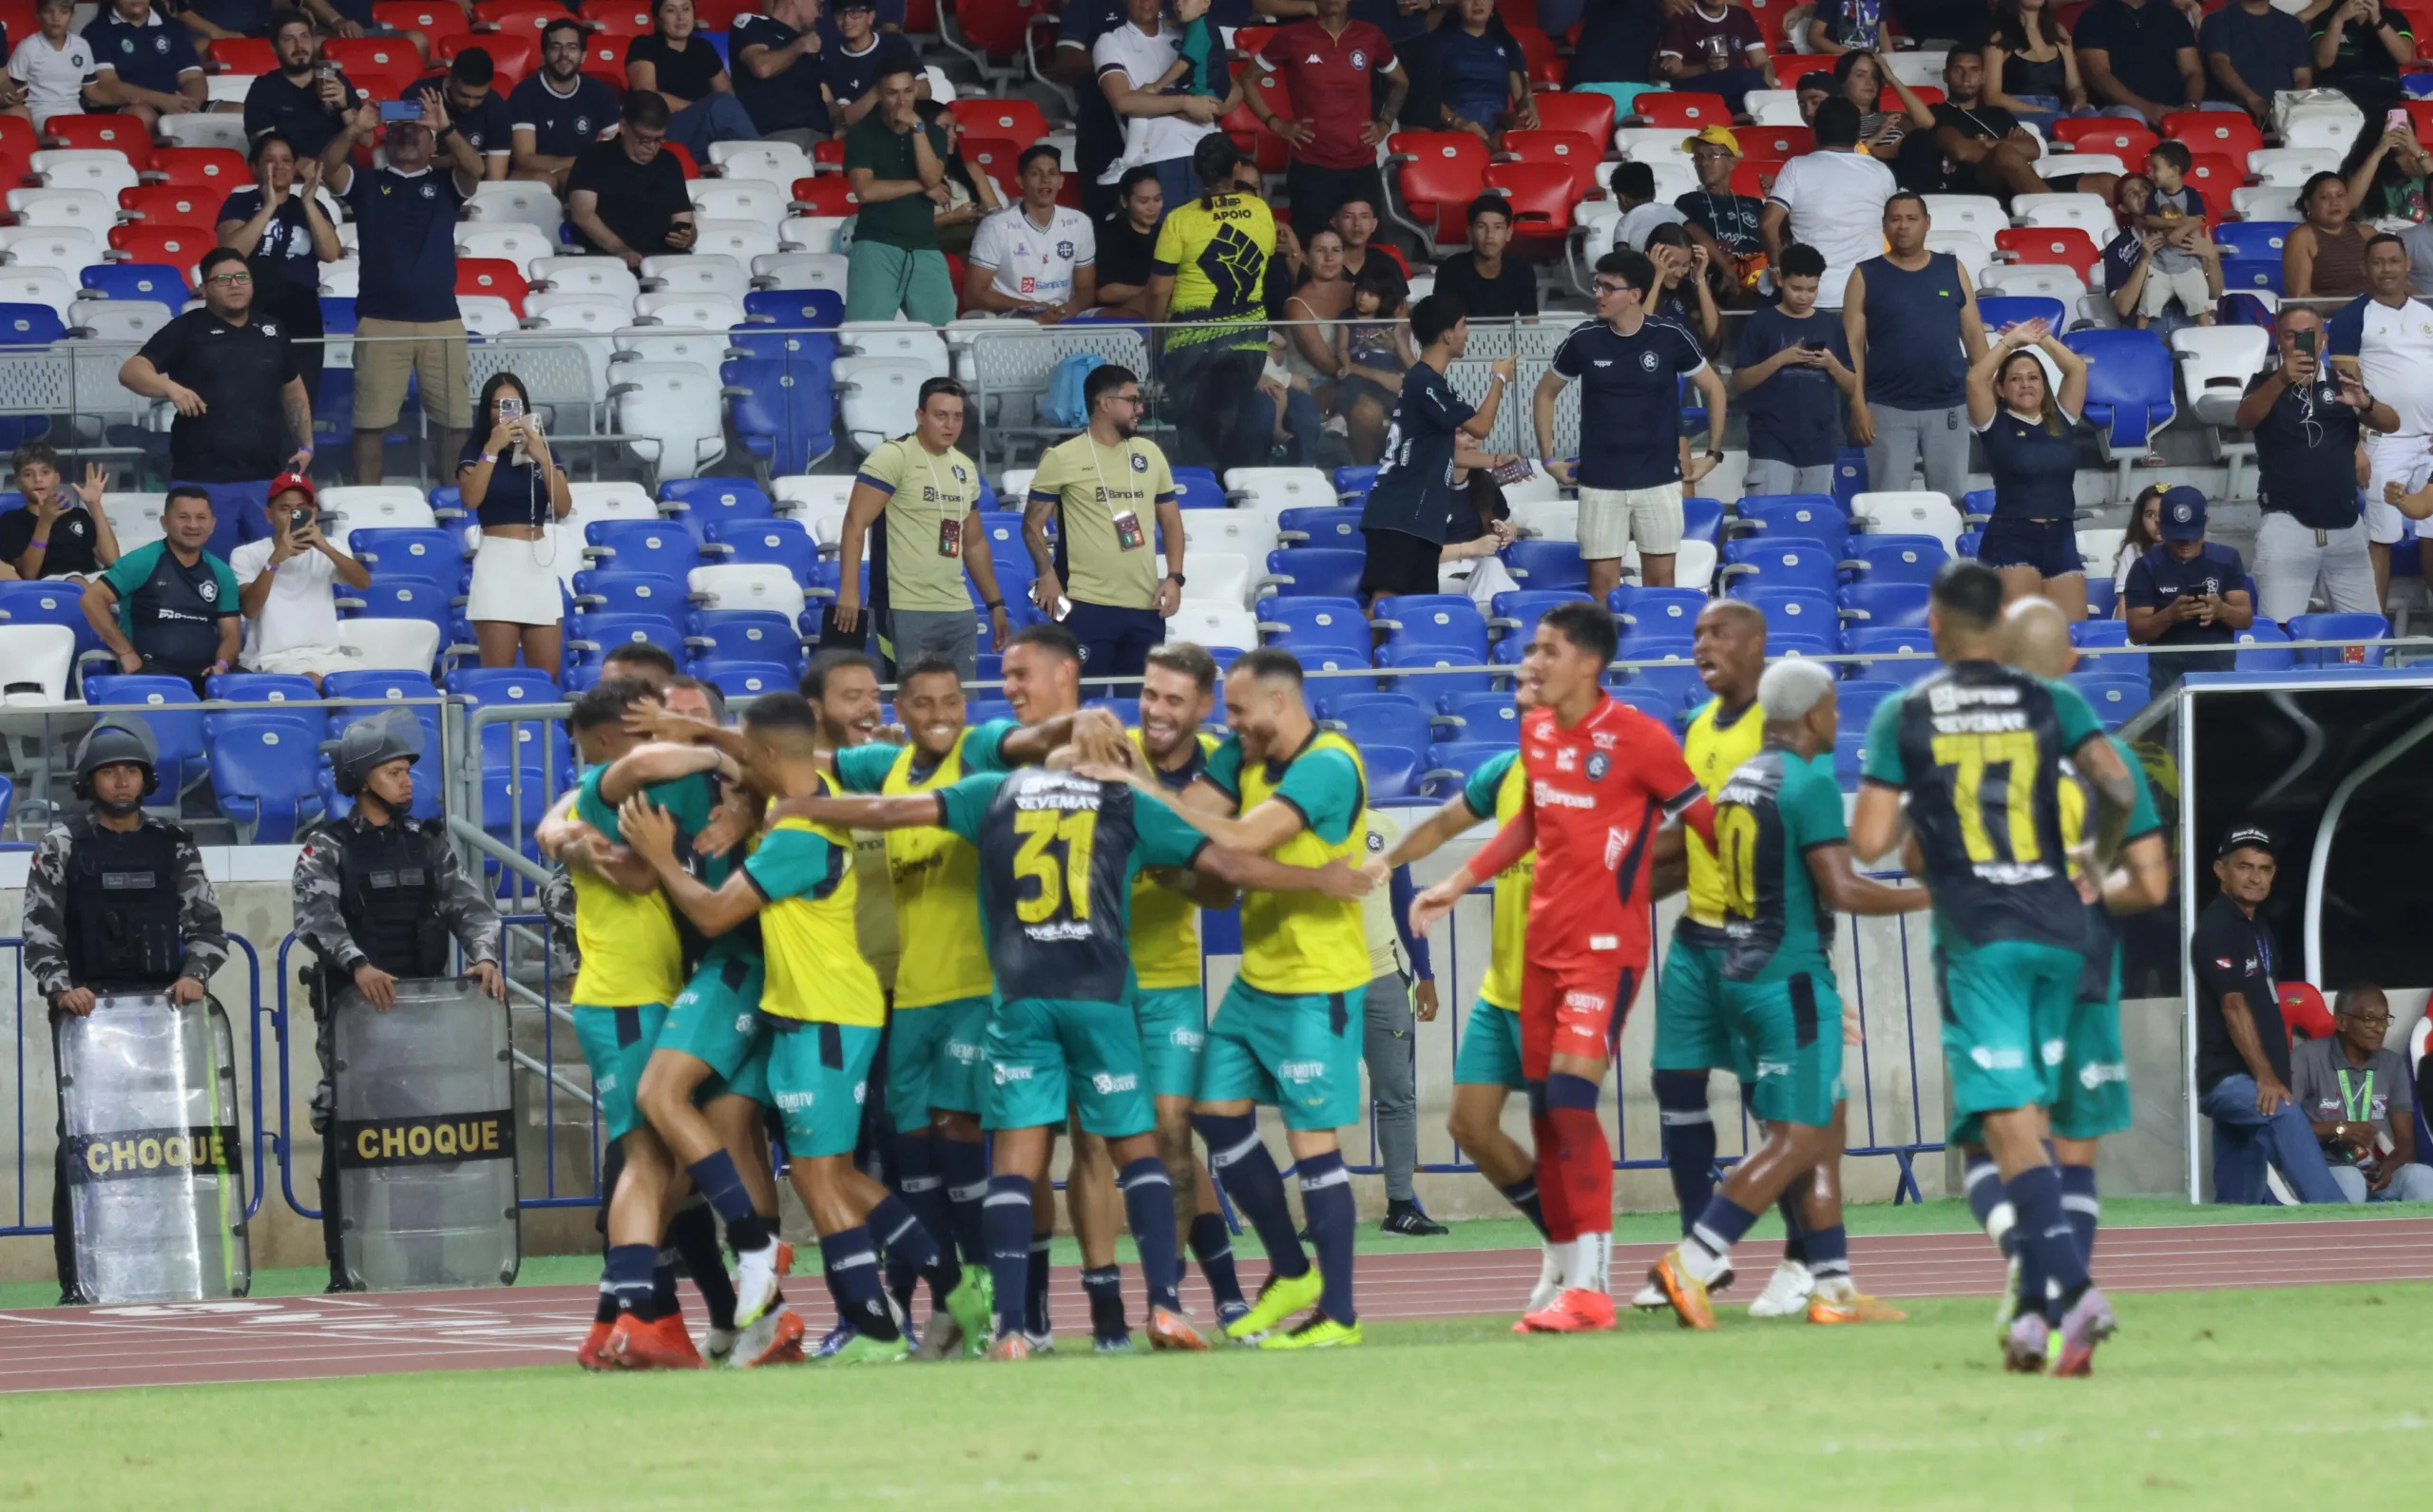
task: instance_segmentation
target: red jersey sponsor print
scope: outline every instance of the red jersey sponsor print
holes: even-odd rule
[[[1601,956],[1614,969],[1643,967],[1650,947],[1649,876],[1653,836],[1668,815],[1689,808],[1703,793],[1674,737],[1662,724],[1602,695],[1598,703],[1577,725],[1564,730],[1550,708],[1532,709],[1522,719],[1522,756],[1534,815],[1539,865],[1529,910],[1527,959],[1551,966]]]

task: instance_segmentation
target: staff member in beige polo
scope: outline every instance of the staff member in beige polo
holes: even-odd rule
[[[993,644],[1003,647],[1011,631],[978,508],[980,487],[977,465],[956,447],[966,420],[967,392],[957,380],[942,377],[927,380],[918,391],[915,430],[873,450],[856,474],[840,537],[840,588],[832,612],[838,630],[852,632],[861,621],[860,565],[865,535],[871,537],[871,631],[890,671],[931,654],[951,659],[967,683],[976,678],[978,630],[964,581],[967,570],[990,622]]]
[[[1034,600],[1045,613],[1060,619],[1081,645],[1084,679],[1140,678],[1149,650],[1165,640],[1166,621],[1179,609],[1184,584],[1184,541],[1179,501],[1166,458],[1159,447],[1137,433],[1142,404],[1137,375],[1110,363],[1092,370],[1082,383],[1088,431],[1045,451],[1032,481],[1025,516],[1025,534],[1035,566]],[[1161,531],[1166,572],[1159,576],[1155,549]],[[1051,514],[1059,528],[1052,549],[1045,529]]]

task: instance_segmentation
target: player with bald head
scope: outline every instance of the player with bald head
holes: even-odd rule
[[[1837,1191],[1830,1198],[1806,1177],[1821,1163],[1839,1159],[1834,1114],[1841,1098],[1842,1008],[1830,958],[1836,912],[1883,915],[1919,910],[1931,901],[1922,890],[1890,888],[1860,876],[1853,866],[1832,759],[1838,719],[1832,672],[1817,662],[1792,660],[1767,668],[1757,686],[1764,747],[1731,775],[1715,796],[1715,849],[1725,915],[1715,958],[1721,1018],[1742,1067],[1744,1103],[1766,1127],[1763,1147],[1737,1165],[1676,1248],[1650,1272],[1685,1327],[1712,1329],[1711,1283],[1729,1271],[1730,1251],[1764,1211],[1795,1185],[1801,1187],[1809,1267],[1815,1276],[1810,1321],[1836,1324],[1899,1320],[1904,1314],[1858,1292],[1850,1276]]]

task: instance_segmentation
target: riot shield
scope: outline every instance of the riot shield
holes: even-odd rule
[[[244,1297],[251,1283],[241,1131],[231,1026],[215,1003],[178,1005],[160,993],[101,997],[89,1016],[61,1015],[57,1022],[56,1057],[78,1271],[83,1289],[102,1304]]]
[[[393,1008],[379,1012],[352,986],[339,998],[333,1025],[333,1077],[343,1260],[353,1283],[373,1291],[510,1284],[520,1267],[520,1222],[515,1162],[508,1010],[457,979],[398,980]]]

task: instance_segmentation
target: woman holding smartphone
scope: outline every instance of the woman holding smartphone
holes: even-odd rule
[[[563,468],[555,462],[520,378],[503,371],[485,384],[475,412],[475,421],[459,460],[459,486],[464,507],[475,513],[482,533],[474,563],[468,610],[484,667],[512,667],[521,652],[524,665],[556,679],[562,670],[563,636],[558,551],[575,549],[548,528],[572,509],[572,496]]]

